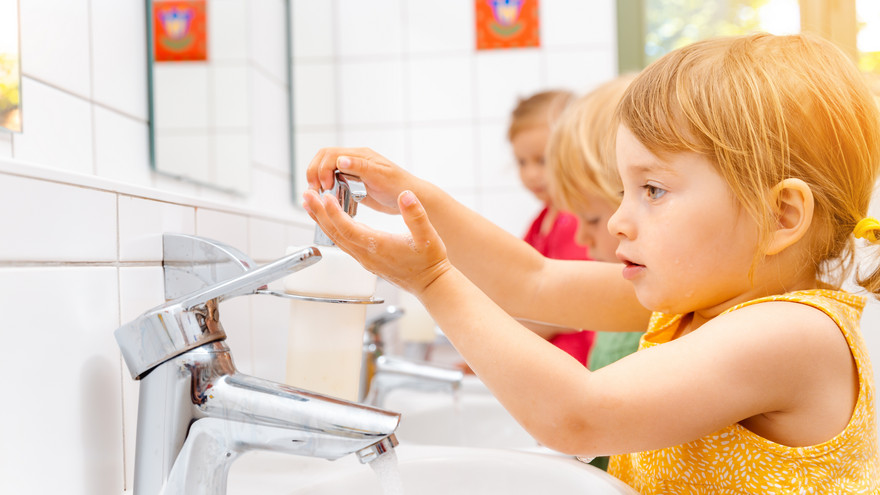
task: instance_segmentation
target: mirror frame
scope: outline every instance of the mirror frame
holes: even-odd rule
[[[156,141],[156,103],[154,66],[155,52],[153,9],[154,0],[144,0],[147,43],[146,63],[147,83],[147,102],[149,160],[150,168],[152,172],[190,183],[238,196],[246,197],[254,195],[254,190],[246,192],[229,188],[200,179],[160,169],[158,165]],[[296,173],[294,133],[293,96],[293,74],[292,51],[291,45],[293,37],[291,31],[292,0],[283,0],[284,12],[284,50],[286,67],[288,103],[287,107],[289,132],[288,136],[289,158],[288,169],[290,174],[291,200],[295,207],[299,207],[299,203],[296,199]],[[252,170],[252,162],[248,160],[248,171]]]
[[[15,90],[17,94],[17,102],[14,107],[10,107],[9,112],[17,111],[17,127],[12,127],[4,125],[0,119],[0,132],[23,133],[23,99],[21,61],[21,43],[20,0],[0,0],[0,1],[9,1],[15,10],[14,21],[14,26],[15,52],[9,54],[13,55],[13,63],[11,75],[11,79],[15,81]]]

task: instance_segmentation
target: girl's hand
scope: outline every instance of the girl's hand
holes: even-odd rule
[[[334,180],[334,171],[338,170],[359,177],[367,189],[367,197],[361,202],[369,207],[382,212],[394,214],[399,212],[398,197],[405,189],[413,190],[419,179],[369,148],[324,148],[319,151],[311,161],[307,170],[307,179],[310,189],[319,192],[332,189]]]
[[[310,189],[303,194],[303,207],[320,226],[324,233],[341,249],[355,258],[368,270],[418,296],[437,279],[453,267],[448,259],[445,246],[429,220],[422,205],[411,191],[403,191],[396,200],[396,209],[400,211],[411,234],[393,234],[372,229],[356,222],[342,211],[336,199],[328,195],[321,195]]]

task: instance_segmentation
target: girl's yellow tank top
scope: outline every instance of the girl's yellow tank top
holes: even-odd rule
[[[848,343],[858,369],[859,389],[858,398],[850,422],[840,434],[821,444],[804,447],[788,447],[763,438],[738,424],[734,424],[687,444],[646,452],[612,456],[608,471],[644,494],[880,494],[880,457],[875,413],[873,373],[867,350],[859,329],[859,323],[866,298],[844,292],[816,289],[757,299],[729,308],[726,313],[746,306],[771,301],[789,301],[809,305],[824,312],[835,321]],[[668,342],[676,332],[682,316],[655,313],[640,344],[642,349]]]

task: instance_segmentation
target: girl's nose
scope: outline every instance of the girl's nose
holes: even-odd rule
[[[621,203],[617,209],[609,218],[607,224],[607,228],[610,234],[618,238],[632,238],[633,232],[631,222],[628,221],[626,212],[624,208],[624,203]]]

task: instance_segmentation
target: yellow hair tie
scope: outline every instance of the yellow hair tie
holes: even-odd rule
[[[872,217],[867,217],[858,222],[853,231],[856,238],[862,238],[867,240],[872,243],[876,243],[880,242],[877,236],[878,231],[880,231],[880,222],[876,219]]]

